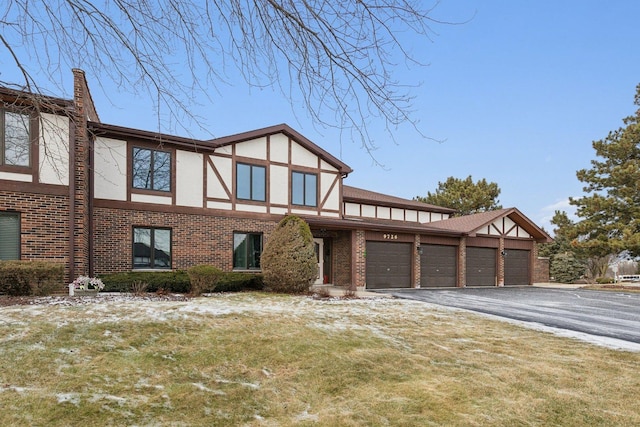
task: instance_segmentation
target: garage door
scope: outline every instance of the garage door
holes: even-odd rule
[[[457,247],[453,246],[435,245],[421,245],[420,247],[422,252],[420,257],[421,263],[421,287],[455,287],[457,284]]]
[[[466,251],[466,286],[496,286],[496,256],[497,250],[493,248],[468,247]]]
[[[529,285],[530,271],[530,251],[526,250],[521,250],[507,249],[505,252],[505,285]]]
[[[413,245],[410,243],[396,243],[368,241],[366,244],[366,287],[374,289],[389,288],[404,288],[411,287],[411,258]]]

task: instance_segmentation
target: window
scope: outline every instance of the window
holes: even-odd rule
[[[20,259],[20,216],[18,213],[0,212],[0,260],[15,260]]]
[[[31,137],[30,134],[30,115],[23,114],[0,109],[0,127],[2,131],[0,134],[0,154],[2,154],[0,161],[0,165],[17,166],[30,166]]]
[[[236,168],[236,190],[237,198],[241,199],[257,201],[266,201],[266,168],[262,166],[258,166],[245,164],[237,163]]]
[[[262,234],[258,233],[246,233],[234,232],[234,243],[233,266],[234,269],[248,270],[256,270],[260,269],[260,258],[262,250]]]
[[[134,227],[133,232],[133,268],[167,269],[171,269],[171,229],[146,227]]]
[[[296,205],[309,206],[313,207],[317,206],[317,175],[315,174],[296,172],[292,172],[292,204]]]
[[[171,153],[163,151],[134,147],[133,150],[133,188],[162,191],[166,192],[171,191]]]

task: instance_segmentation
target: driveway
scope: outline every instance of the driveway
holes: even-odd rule
[[[556,328],[626,341],[640,344],[640,293],[632,293],[584,290],[580,289],[555,289],[531,287],[505,287],[501,288],[418,289],[396,289],[379,291],[400,298],[412,299],[445,306],[455,307],[527,322],[534,322]]]

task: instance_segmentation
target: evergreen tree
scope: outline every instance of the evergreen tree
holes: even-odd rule
[[[497,199],[501,191],[496,183],[490,183],[483,179],[474,183],[471,175],[464,179],[449,177],[444,183],[439,181],[438,186],[434,193],[428,192],[426,197],[418,196],[415,199],[422,202],[444,207],[455,209],[457,211],[455,216],[459,216],[500,209],[502,208]]]
[[[592,168],[577,171],[577,178],[585,184],[584,190],[587,195],[570,199],[570,203],[577,207],[577,215],[580,219],[575,228],[575,245],[595,256],[605,256],[627,250],[633,256],[640,256],[640,109],[635,114],[622,120],[626,126],[613,131],[604,139],[592,142],[598,160],[591,160]],[[637,88],[634,104],[640,108],[640,83]]]
[[[302,219],[294,215],[287,215],[278,225],[266,243],[261,258],[261,265],[266,289],[276,292],[291,293],[303,293],[308,291],[311,284],[318,274],[318,263],[313,242],[313,236],[307,223]]]
[[[584,253],[578,248],[571,243],[575,232],[575,225],[565,211],[556,211],[550,223],[555,226],[553,230],[554,236],[554,241],[540,246],[539,253],[540,256],[545,256],[550,258],[550,274],[556,281],[564,283],[571,283],[585,275],[588,263]]]

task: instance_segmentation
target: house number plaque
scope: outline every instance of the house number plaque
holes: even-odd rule
[[[383,234],[383,239],[388,240],[396,240],[398,239],[398,235],[396,234]]]

